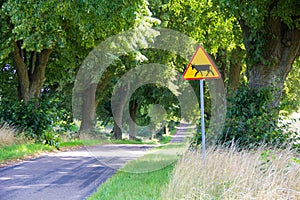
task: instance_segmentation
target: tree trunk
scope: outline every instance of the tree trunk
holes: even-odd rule
[[[29,73],[30,79],[30,97],[36,98],[40,98],[40,92],[44,82],[46,81],[45,74],[46,68],[50,54],[53,51],[51,50],[41,50],[43,51],[39,53],[33,52],[31,58],[32,59],[33,59],[35,54],[36,54],[36,56],[35,60],[33,60],[31,65],[29,69],[30,71],[30,75]],[[32,63],[35,62],[35,64]]]
[[[20,44],[19,44],[16,42],[14,42],[14,47],[13,56],[15,64],[17,74],[18,78],[18,95],[19,99],[24,101],[26,103],[26,105],[30,98],[29,92],[30,82],[29,78],[28,71],[26,64],[22,55],[22,50]]]
[[[233,49],[231,54],[230,61],[230,67],[228,77],[228,89],[232,91],[234,91],[238,88],[240,84],[240,80],[241,76],[240,75],[242,68],[242,62],[244,54],[243,50],[239,47],[238,47],[234,49]]]
[[[155,133],[155,127],[153,126],[149,126],[150,135],[149,139],[152,140],[154,139]]]
[[[116,99],[114,99],[113,117],[114,117],[114,138],[117,139],[122,139],[122,130],[118,125],[118,124],[121,125],[122,123],[124,107],[126,103],[127,98],[130,87],[130,86],[127,82],[125,85],[118,87],[118,88],[115,95]]]
[[[245,23],[244,21],[240,21],[241,26],[243,33],[243,37],[246,48],[248,61],[247,66],[249,83],[249,87],[255,90],[259,90],[261,88],[273,88],[272,100],[270,104],[270,108],[274,108],[278,106],[280,101],[281,96],[283,89],[283,85],[286,78],[291,69],[293,63],[295,59],[299,56],[300,52],[300,29],[291,29],[279,19],[275,19],[271,17],[267,18],[269,19],[265,19],[266,23],[265,32],[262,32],[262,35],[266,34],[264,38],[263,55],[264,59],[254,60],[255,53],[259,52],[257,45],[253,49],[253,40],[251,39],[252,35],[249,27]],[[248,62],[251,60],[256,62]]]
[[[137,101],[135,98],[134,100],[130,102],[130,111],[129,109],[130,115],[132,120],[130,121],[129,128],[129,139],[131,140],[135,140],[136,138],[136,116],[138,105]]]
[[[219,71],[221,76],[224,81],[226,80],[226,68],[227,64],[226,60],[227,56],[227,50],[220,48],[219,47],[218,52],[216,56],[216,61],[218,68]]]
[[[94,129],[96,121],[96,97],[95,99],[96,94],[97,84],[91,84],[85,91],[83,95],[83,99],[81,120],[80,133],[86,133],[91,134],[89,133],[94,133]]]
[[[169,124],[167,122],[164,127],[164,133],[165,135],[169,135]]]
[[[33,98],[40,98],[40,92],[42,87],[45,80],[45,72],[49,57],[52,51],[51,49],[45,49],[40,52],[31,52],[30,56],[27,56],[26,50],[21,48],[22,44],[22,41],[14,42],[14,46],[13,57],[14,60],[18,78],[18,95],[19,99],[27,103]]]
[[[117,124],[115,120],[114,121],[113,136],[114,139],[122,139],[122,130]]]

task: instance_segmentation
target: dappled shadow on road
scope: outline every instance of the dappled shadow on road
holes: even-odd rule
[[[134,161],[121,170],[125,172],[136,173],[141,173],[159,170],[173,163],[184,150],[184,139],[190,127],[186,124],[182,124],[178,129],[172,140],[172,142],[169,146],[147,145],[123,145],[111,144],[95,146],[91,146],[72,151],[66,152],[54,153],[24,162],[13,166],[5,167],[0,169],[0,199],[7,199],[21,200],[33,199],[69,200],[84,199],[98,188],[98,186],[110,177],[127,162],[133,160],[140,158],[139,162]],[[152,147],[159,147],[154,149]]]
[[[177,127],[176,133],[172,137],[170,144],[175,144],[173,145],[113,145],[114,144],[94,147],[85,146],[90,154],[94,157],[99,160],[102,165],[109,167],[113,169],[119,169],[126,162],[130,160],[135,160],[143,155],[146,159],[142,158],[136,163],[140,163],[135,167],[135,161],[132,162],[133,166],[129,167],[121,168],[120,170],[125,172],[134,173],[141,173],[159,170],[173,163],[178,157],[178,155],[181,155],[188,144],[185,144],[189,142],[188,137],[191,136],[195,127],[187,123],[183,122]],[[152,164],[144,164],[149,162]],[[155,150],[151,148],[156,147]]]
[[[86,146],[86,148],[90,155],[97,159],[100,164],[102,165],[116,170],[123,166],[125,163],[129,161],[140,157],[144,155],[149,149],[158,146],[156,145],[132,145],[126,144],[122,145],[118,144],[108,144],[110,145],[94,146]]]
[[[194,131],[195,133],[195,126],[193,126],[187,123],[183,122],[177,127],[176,127],[177,129],[170,142],[173,143],[181,143],[188,139],[188,137],[190,137],[191,136]]]
[[[52,154],[20,163],[20,164],[0,169],[0,195],[1,199],[12,199],[16,200],[27,199],[53,199],[57,200],[61,199],[65,200],[84,199],[94,191],[95,191],[98,186],[110,177],[121,167],[127,162],[140,156],[143,155],[143,151],[150,147],[143,146],[117,145],[104,145],[100,146],[90,147],[96,152],[98,152],[98,156],[101,155],[101,159],[95,157],[84,148],[79,150]],[[131,152],[131,154],[124,153],[119,149],[124,149],[124,151]],[[109,167],[102,162],[104,161],[114,167]],[[116,154],[116,149],[118,150],[119,154]]]

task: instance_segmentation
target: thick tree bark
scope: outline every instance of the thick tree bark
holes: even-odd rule
[[[40,92],[44,82],[45,82],[46,79],[45,76],[46,67],[49,59],[50,53],[53,51],[48,49],[47,50],[43,50],[39,53],[34,52],[32,56],[33,60],[34,59],[31,65],[29,69],[30,85],[30,97],[36,98],[40,98]],[[36,53],[36,59],[34,56]],[[35,63],[34,65],[33,63],[34,61]]]
[[[33,98],[40,98],[40,92],[42,87],[45,80],[45,72],[49,57],[52,51],[51,49],[45,49],[40,52],[31,52],[31,56],[27,56],[26,50],[21,48],[22,42],[18,41],[19,42],[14,42],[14,46],[13,57],[18,77],[18,95],[19,99],[27,103]],[[27,62],[29,57],[30,62]]]
[[[82,114],[80,130],[80,134],[83,133],[88,133],[86,134],[94,133],[94,129],[96,121],[96,97],[95,99],[96,94],[97,84],[91,84],[85,91],[83,95],[82,111],[81,112]]]
[[[169,135],[169,124],[167,122],[164,127],[164,133],[165,135]]]
[[[220,48],[219,48],[216,58],[216,60],[218,68],[219,71],[223,80],[225,81],[226,77],[226,69],[227,65],[226,61],[227,55],[227,50]]]
[[[122,123],[124,107],[126,104],[127,97],[130,89],[130,86],[127,82],[126,84],[118,88],[118,90],[114,92],[116,92],[116,98],[114,103],[114,107],[115,105],[113,116],[114,114],[114,138],[117,139],[122,139],[122,130],[118,125],[118,124],[121,125]]]
[[[130,102],[130,110],[129,110],[132,121],[130,121],[129,128],[129,139],[132,140],[136,139],[136,117],[138,106],[137,100],[135,98],[134,100]]]
[[[22,50],[20,46],[21,45],[16,42],[14,42],[14,47],[13,56],[17,73],[18,79],[18,95],[19,99],[24,101],[26,103],[29,101],[30,97],[29,91],[30,83],[29,77],[28,70],[21,53]]]
[[[103,100],[103,96],[102,95],[112,76],[112,74],[105,74],[103,79],[102,79],[100,84],[92,84],[87,88],[82,96],[81,115],[81,122],[79,134],[85,133],[89,134],[93,134],[95,129],[96,121],[96,113],[97,105]]]
[[[243,55],[244,55],[243,51],[240,47],[236,47],[238,48],[233,49],[232,54],[230,58],[230,67],[228,77],[228,89],[232,91],[234,91],[239,87],[240,83],[241,74],[242,66]]]
[[[115,120],[114,121],[113,135],[114,139],[122,139],[122,130],[121,129],[117,124]]]
[[[270,107],[273,108],[277,107],[279,104],[281,96],[283,89],[283,85],[286,78],[291,69],[293,63],[295,59],[299,56],[300,48],[300,30],[295,28],[296,29],[291,29],[278,18],[269,17],[268,19],[265,19],[266,23],[266,29],[265,38],[263,49],[264,55],[264,60],[259,60],[253,63],[247,63],[247,68],[249,76],[249,87],[257,90],[260,88],[272,88],[274,89],[272,102],[270,103]],[[254,56],[257,49],[253,48],[253,40],[249,39],[252,37],[250,29],[245,23],[242,19],[240,22],[243,33],[243,37],[246,48],[248,60],[253,60],[252,56]]]

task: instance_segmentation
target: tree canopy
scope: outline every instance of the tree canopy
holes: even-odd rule
[[[1,78],[0,95],[0,121],[13,123],[28,129],[31,135],[41,135],[44,129],[50,129],[56,126],[61,126],[63,120],[69,124],[80,112],[81,132],[94,132],[97,121],[114,126],[114,137],[122,139],[122,133],[118,123],[124,109],[129,112],[133,121],[145,125],[150,121],[150,115],[154,116],[158,107],[149,104],[161,104],[166,111],[167,121],[178,120],[180,116],[180,107],[178,97],[158,84],[146,85],[140,88],[129,98],[130,102],[126,102],[121,98],[118,108],[112,108],[110,102],[117,83],[126,73],[135,68],[148,67],[150,63],[162,63],[168,71],[165,75],[173,86],[179,84],[172,70],[182,73],[188,63],[187,59],[161,49],[150,49],[146,46],[161,35],[160,28],[175,30],[198,42],[214,58],[224,81],[214,82],[217,91],[225,85],[229,103],[225,128],[218,138],[224,142],[234,140],[253,143],[260,141],[281,141],[283,130],[279,127],[278,120],[280,108],[289,112],[299,109],[299,103],[289,103],[298,100],[297,90],[299,71],[300,41],[300,2],[296,0],[248,0],[244,1],[230,0],[210,0],[206,1],[180,0],[165,1],[157,0],[142,0],[132,1],[126,0],[100,1],[96,0],[76,1],[45,0],[41,1],[25,0],[5,0],[0,2],[0,74]],[[95,69],[85,59],[93,54],[97,48],[112,49],[120,46],[119,51],[128,48],[134,51],[109,55],[115,59],[106,70],[88,73],[85,78],[90,84],[81,88],[77,91],[73,90],[77,75],[83,70]],[[124,41],[118,37],[119,44],[105,42],[129,30],[138,30]],[[209,92],[205,93],[207,120],[210,120],[211,106]],[[78,109],[72,114],[72,94],[76,92],[80,93],[80,98],[76,101]],[[137,135],[136,124],[130,124],[128,128],[133,140]],[[190,82],[191,86],[198,96],[198,84]],[[39,124],[51,123],[39,129],[35,127]],[[102,75],[97,81],[92,80],[98,73]],[[114,109],[118,110],[118,117],[113,118]],[[43,122],[33,119],[43,115]],[[139,79],[133,77],[129,86]],[[55,112],[62,113],[57,117],[53,116]],[[100,63],[104,62],[106,58],[102,57]],[[25,105],[26,111],[20,111]],[[176,44],[183,38],[177,39]],[[251,128],[254,124],[259,127]],[[59,107],[57,111],[52,107]],[[144,32],[151,29],[150,33]],[[7,115],[8,110],[12,115]],[[148,74],[146,69],[143,73]]]

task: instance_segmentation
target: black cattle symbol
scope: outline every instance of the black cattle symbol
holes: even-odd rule
[[[195,78],[200,71],[201,76],[203,76],[203,73],[201,73],[205,71],[207,72],[206,76],[208,76],[210,72],[213,76],[215,75],[213,71],[211,69],[211,65],[195,65],[191,64],[192,68],[193,71],[195,68],[196,72],[194,76]]]

